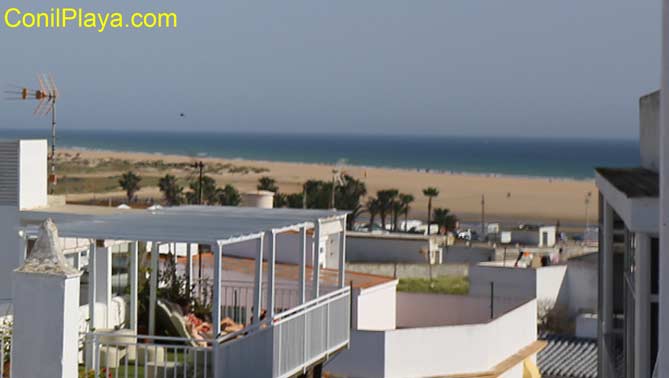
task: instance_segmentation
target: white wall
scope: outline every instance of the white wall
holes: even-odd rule
[[[534,342],[537,336],[536,323],[536,303],[533,299],[506,314],[492,321],[480,324],[414,328],[408,328],[384,331],[369,332],[353,331],[351,339],[351,348],[343,352],[325,367],[327,371],[352,378],[398,378],[421,377],[482,372],[489,370],[518,351]],[[503,376],[511,378],[522,378],[522,369],[513,368]],[[379,361],[383,361],[383,369],[379,365]]]
[[[568,260],[567,265],[568,266],[566,279],[569,302],[569,310],[570,314],[587,313],[596,313],[598,300],[598,269],[597,252],[587,256]]]
[[[536,298],[538,303],[542,305],[550,303],[568,304],[569,295],[565,278],[567,269],[567,265],[560,265],[535,268],[521,268],[507,267],[495,265],[480,264],[469,268],[470,290],[470,295],[490,295],[490,282],[494,282],[494,291],[495,297],[523,298]]]
[[[0,249],[0,301],[12,299],[13,295],[12,289],[13,283],[12,277],[14,269],[18,268],[23,261],[22,241],[18,235],[19,227],[19,210],[14,206],[0,206],[0,245],[2,245],[2,249]]]
[[[386,330],[395,329],[396,323],[396,313],[397,293],[396,289],[398,281],[397,280],[369,288],[355,289],[353,293],[354,297],[353,309],[354,319],[354,329],[365,330]]]
[[[437,249],[434,243],[430,244],[430,238],[426,236],[407,236],[379,235],[363,233],[347,233],[347,262],[393,262],[416,263],[423,263],[427,262],[427,256],[421,253],[421,251],[428,251],[430,248]],[[440,258],[437,262],[441,262]]]
[[[641,165],[646,168],[650,169],[657,172],[659,168],[659,119],[660,91],[656,91],[648,95],[641,97],[639,101],[640,121],[640,151]]]
[[[299,244],[300,242],[299,233],[288,232],[276,235],[276,263],[299,264]],[[251,240],[224,246],[223,249],[223,254],[227,256],[234,256],[255,259],[257,256],[257,240]],[[313,236],[307,235],[306,265],[313,266]],[[263,258],[266,260],[269,255],[269,243],[266,239],[263,244]]]
[[[47,144],[46,140],[21,140],[19,143],[20,156],[19,165],[19,206],[22,210],[47,206],[47,182],[48,178],[47,167]]]

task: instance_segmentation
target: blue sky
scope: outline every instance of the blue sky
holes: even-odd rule
[[[35,83],[35,72],[53,72],[63,94],[59,108],[59,123],[62,128],[247,131],[435,134],[636,138],[638,125],[638,96],[656,89],[659,83],[660,43],[660,0],[569,0],[553,1],[521,0],[318,0],[262,1],[243,0],[147,1],[54,0],[50,2],[7,0],[0,10],[12,6],[35,10],[53,6],[81,6],[91,10],[149,11],[172,10],[180,16],[178,30],[118,30],[101,33],[78,30],[0,30],[0,85]],[[0,101],[0,128],[47,127],[49,121],[32,117],[32,104]]]

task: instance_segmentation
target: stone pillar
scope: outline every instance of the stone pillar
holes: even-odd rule
[[[30,256],[21,267],[15,270],[14,281],[14,319],[12,361],[12,377],[51,378],[68,378],[78,376],[77,359],[78,355],[79,301],[79,287],[80,275],[79,271],[68,265],[62,253],[55,224],[49,219],[42,224],[39,237],[33,248]]]

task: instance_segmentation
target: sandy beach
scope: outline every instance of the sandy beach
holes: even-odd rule
[[[555,223],[558,219],[563,225],[580,225],[586,223],[586,210],[585,199],[588,193],[593,193],[587,211],[590,223],[595,223],[597,215],[597,191],[593,180],[577,180],[557,178],[540,178],[431,172],[414,170],[345,166],[344,172],[362,180],[366,183],[370,195],[381,189],[395,188],[404,193],[412,193],[416,198],[409,216],[415,218],[426,218],[427,200],[421,193],[423,188],[434,185],[441,193],[434,201],[433,207],[447,207],[461,219],[467,221],[479,221],[481,214],[481,200],[484,195],[486,221]],[[226,171],[208,174],[215,178],[219,186],[231,183],[241,191],[254,190],[259,177],[268,176],[276,179],[282,192],[289,193],[301,191],[302,183],[309,179],[331,180],[333,166],[329,165],[208,158],[200,158],[210,166],[227,164],[236,167],[252,168]],[[68,149],[60,151],[59,161],[71,159],[86,160],[93,166],[110,159],[126,160],[133,165],[139,162],[192,163],[194,158],[186,156],[127,152]],[[138,195],[143,198],[151,197],[158,200],[161,195],[156,185],[146,185],[169,172],[179,177],[186,177],[194,175],[189,169],[160,169],[144,166],[134,169],[144,179],[145,185]],[[110,177],[121,174],[121,170],[102,167],[98,169],[89,169],[79,172],[72,170],[59,174],[60,178],[79,178]],[[119,188],[101,193],[66,193],[67,201],[81,201],[94,197],[98,198],[122,196],[123,192]],[[253,172],[262,169],[269,170],[264,172]]]

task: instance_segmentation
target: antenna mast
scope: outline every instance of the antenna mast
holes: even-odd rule
[[[37,77],[39,85],[39,89],[33,90],[24,87],[19,90],[6,91],[6,93],[17,97],[11,97],[8,99],[23,100],[37,100],[38,104],[33,113],[35,116],[45,116],[51,113],[51,150],[49,158],[50,164],[50,170],[49,179],[50,187],[49,192],[53,195],[57,181],[55,168],[56,160],[55,148],[56,142],[56,101],[59,96],[59,92],[52,75],[38,74]]]

